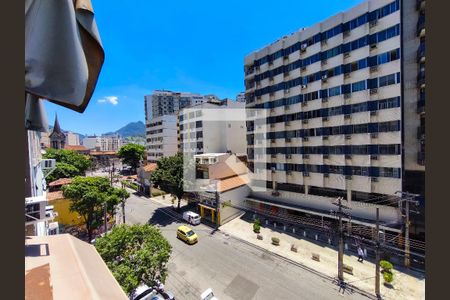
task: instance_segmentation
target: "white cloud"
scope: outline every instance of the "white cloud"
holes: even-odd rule
[[[118,97],[116,96],[108,96],[103,98],[102,98],[97,101],[99,103],[109,103],[113,105],[117,105],[119,101],[118,102]]]

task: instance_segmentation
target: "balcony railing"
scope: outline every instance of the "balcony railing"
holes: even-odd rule
[[[425,139],[425,126],[419,126],[418,129],[417,134],[417,138],[420,140]]]
[[[423,70],[421,71],[419,71],[417,78],[417,83],[419,87],[425,84],[425,71]]]
[[[425,94],[420,94],[418,98],[417,109],[417,113],[419,113],[420,114],[425,112]]]
[[[425,153],[423,152],[418,152],[417,161],[418,164],[424,166],[425,164]]]
[[[423,14],[421,14],[418,21],[417,28],[417,34],[418,36],[421,35],[422,30],[426,29],[425,28],[425,15]]]
[[[419,47],[417,51],[417,61],[420,61],[425,58],[425,43],[420,43]]]

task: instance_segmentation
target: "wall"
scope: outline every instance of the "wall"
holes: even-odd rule
[[[246,197],[250,194],[251,190],[247,185],[244,185],[239,187],[220,194],[220,203],[231,201],[231,205],[243,206],[243,202]],[[227,207],[229,206],[223,207],[221,204],[220,211],[221,226],[239,215],[242,211],[238,209],[231,207]]]
[[[53,220],[60,224],[68,226],[76,225],[80,225],[83,224],[83,220],[78,213],[74,212],[70,212],[69,208],[70,206],[70,200],[68,199],[56,199],[58,200],[53,200],[48,204],[54,206],[54,211],[58,213],[58,216]]]

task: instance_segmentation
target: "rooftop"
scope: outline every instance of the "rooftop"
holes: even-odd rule
[[[143,167],[144,171],[149,172],[151,172],[157,169],[157,164],[155,163],[150,163],[148,164]]]
[[[239,175],[219,180],[218,181],[218,192],[221,193],[228,191],[233,189],[247,184],[250,182],[249,178],[247,174],[242,174],[244,175]]]
[[[69,184],[74,180],[71,178],[61,178],[59,179],[49,183],[48,186],[52,187],[65,185]]]
[[[52,201],[60,199],[64,199],[63,192],[64,191],[56,191],[54,192],[48,192],[47,195],[47,201]]]
[[[120,286],[113,276],[96,250],[95,247],[68,234],[61,234],[59,235],[26,237],[25,246],[25,298],[30,300],[39,299],[63,299],[67,300],[74,299],[128,299]]]
[[[80,151],[85,151],[89,150],[84,146],[80,145],[67,145],[63,148],[67,150]]]

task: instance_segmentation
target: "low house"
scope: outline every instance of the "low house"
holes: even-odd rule
[[[80,240],[68,234],[61,234],[49,236],[27,237],[25,241],[25,299],[63,299],[67,300],[76,299],[129,299],[126,295],[101,257],[96,250],[94,246]]]
[[[152,197],[151,196],[151,173],[157,168],[157,164],[155,163],[149,163],[147,164],[142,166],[137,169],[137,177],[139,189],[140,193],[141,191],[144,195]]]
[[[77,152],[81,154],[88,155],[90,152],[91,151],[84,146],[82,145],[65,145],[63,149],[70,150]]]
[[[209,221],[215,224],[218,220],[219,225],[224,224],[240,214],[243,201],[250,193],[248,170],[245,161],[235,154],[227,153],[207,153],[205,154],[194,155],[196,162],[196,189],[199,191],[197,195],[198,205],[200,215],[204,220]],[[215,202],[217,197],[219,203]]]
[[[92,159],[94,166],[99,167],[107,167],[113,164],[113,162],[117,166],[119,165],[120,161],[119,157],[118,159],[117,151],[104,151],[90,150],[89,155]]]
[[[61,189],[62,186],[72,183],[72,178],[61,178],[48,184],[51,190],[47,194],[47,200],[49,205],[53,207],[53,211],[57,213],[57,216],[53,219],[63,226],[67,226],[82,225],[83,223],[81,216],[78,213],[70,211],[70,199],[64,198],[63,193]]]

